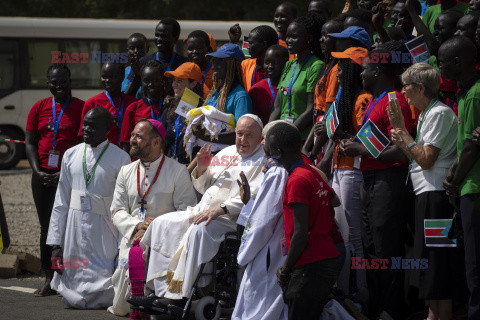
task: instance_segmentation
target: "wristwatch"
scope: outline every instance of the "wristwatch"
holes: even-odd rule
[[[228,215],[228,212],[226,204],[222,203],[221,202],[220,207],[225,213],[226,214]]]
[[[411,148],[416,145],[416,142],[413,142],[409,143],[406,147],[406,149],[410,151]]]

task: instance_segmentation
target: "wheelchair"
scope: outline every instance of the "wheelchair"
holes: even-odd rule
[[[210,261],[201,265],[199,273],[194,283],[191,293],[186,302],[184,308],[170,304],[165,309],[153,306],[148,309],[141,307],[132,306],[131,309],[137,309],[149,315],[168,315],[178,319],[185,319],[190,313],[194,300],[196,303],[194,310],[195,319],[200,320],[217,320],[221,317],[229,317],[233,311],[238,292],[238,288],[241,280],[241,272],[237,262],[237,256],[240,245],[240,239],[237,232],[229,232],[225,234],[225,240],[221,243],[218,251],[214,258]],[[212,281],[208,286],[204,287],[197,286],[202,276],[206,276],[211,277]],[[205,268],[211,263],[212,268]]]

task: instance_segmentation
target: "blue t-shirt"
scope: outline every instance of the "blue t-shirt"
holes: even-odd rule
[[[121,86],[121,91],[124,92],[127,90],[128,86],[131,81],[128,77],[131,71],[131,66],[129,66],[125,68],[125,72],[124,79]],[[140,86],[137,92],[135,97],[138,99],[142,99],[142,95],[141,86]]]
[[[237,122],[242,115],[252,112],[252,103],[250,98],[248,94],[241,85],[237,85],[233,90],[231,90],[226,99],[225,108],[225,112],[235,115],[235,121]],[[217,90],[209,100],[206,105],[211,105],[216,107],[216,103],[219,96],[219,92]]]

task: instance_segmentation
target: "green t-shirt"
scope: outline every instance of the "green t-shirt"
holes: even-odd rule
[[[457,156],[459,157],[464,145],[466,139],[472,139],[472,133],[476,127],[480,126],[480,80],[478,80],[464,95],[459,96],[458,105],[458,119],[459,123],[458,127],[457,150]],[[460,196],[475,193],[480,193],[480,155],[478,155],[475,163],[464,179],[460,186]]]
[[[442,12],[441,6],[439,3],[438,5],[434,5],[427,8],[423,17],[423,21],[433,35],[434,29],[434,25],[436,20]],[[469,4],[461,2],[457,2],[457,4],[449,10],[456,10],[463,13],[463,14],[467,14],[469,10]]]
[[[294,83],[292,88],[291,101],[291,106],[290,115],[296,120],[301,114],[305,112],[307,105],[307,99],[308,93],[314,92],[315,86],[320,74],[324,67],[324,62],[317,57],[313,55],[311,57],[303,67],[297,64],[297,59],[294,59],[287,62],[283,70],[278,86],[278,93],[281,104],[281,115],[280,119],[284,120],[289,113],[289,98],[287,93],[291,79]],[[311,125],[301,132],[303,140],[306,140],[311,129]],[[292,72],[295,71],[295,73],[292,78]]]
[[[430,56],[430,57],[427,63],[436,69],[436,71],[440,73],[440,69],[438,64],[437,57],[435,56]]]

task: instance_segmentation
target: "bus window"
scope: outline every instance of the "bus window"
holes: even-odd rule
[[[81,89],[100,88],[101,53],[100,41],[80,40],[66,40],[64,43],[65,52],[69,53],[70,57],[72,57],[72,53],[79,53],[78,62],[67,64],[71,71],[72,89]],[[80,53],[88,53],[88,58],[84,58],[80,57]]]
[[[34,88],[47,88],[46,73],[48,68],[52,62],[52,51],[60,51],[60,43],[57,41],[35,41],[31,40],[33,41],[28,41],[29,73],[30,79],[29,83],[29,87]]]
[[[0,53],[0,91],[6,90],[13,89],[14,83],[14,74],[15,76],[14,67],[14,53]]]

